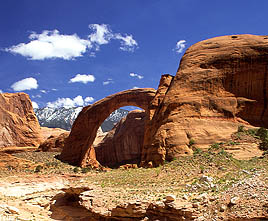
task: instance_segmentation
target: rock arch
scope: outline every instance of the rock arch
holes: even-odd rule
[[[95,155],[95,151],[92,145],[96,136],[97,131],[102,122],[114,111],[119,108],[125,106],[136,106],[144,109],[147,113],[150,102],[153,100],[156,90],[152,88],[143,88],[141,89],[133,89],[124,91],[111,95],[96,102],[92,105],[83,108],[83,109],[79,114],[72,127],[71,133],[67,139],[62,152],[58,158],[62,160],[74,165],[78,165],[83,167],[90,164],[91,165],[98,164]]]

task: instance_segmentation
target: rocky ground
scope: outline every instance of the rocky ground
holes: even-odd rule
[[[259,140],[255,137],[244,133],[234,134],[232,141],[224,143],[216,143],[210,146],[206,151],[196,148],[192,156],[181,157],[156,168],[138,168],[134,165],[126,165],[116,169],[105,168],[98,171],[87,168],[81,169],[61,162],[54,157],[59,153],[49,153],[35,152],[30,148],[26,151],[21,151],[21,148],[6,148],[0,154],[0,214],[1,220],[147,220],[268,220],[268,154],[258,149]]]

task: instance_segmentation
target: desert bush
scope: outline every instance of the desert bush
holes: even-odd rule
[[[36,173],[41,172],[41,171],[43,167],[41,165],[37,165],[39,166],[36,166],[35,171]]]
[[[79,172],[79,168],[77,167],[76,166],[73,170],[74,173],[78,173]]]
[[[259,128],[256,134],[261,140],[261,142],[259,146],[260,149],[263,150],[268,150],[268,130],[262,127],[260,128]]]
[[[196,143],[194,139],[190,139],[189,142],[188,146],[190,147],[194,147],[192,146]]]
[[[245,129],[243,125],[239,125],[241,126],[238,126],[238,130],[237,131],[238,133],[243,132],[245,132]]]

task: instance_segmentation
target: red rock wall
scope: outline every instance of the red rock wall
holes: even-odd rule
[[[140,163],[141,157],[141,152],[143,144],[145,119],[146,115],[144,111],[132,111],[128,113],[127,117],[122,119],[105,137],[95,148],[96,158],[101,165],[111,167],[116,167],[128,163],[132,164],[136,164]]]
[[[161,105],[157,108],[156,113],[151,123],[150,134],[146,135],[152,137],[151,143],[144,147],[143,162],[147,163],[152,161],[154,165],[158,165],[164,162],[164,160],[191,153],[192,149],[188,146],[190,139],[195,140],[196,144],[201,147],[203,146],[207,147],[212,143],[229,140],[231,134],[237,130],[238,125],[248,122],[256,126],[263,126],[268,127],[267,114],[267,82],[268,40],[268,36],[239,35],[237,36],[224,36],[206,40],[198,43],[190,47],[186,52],[182,59],[177,73],[168,89]]]
[[[39,123],[34,113],[31,101],[28,95],[24,93],[0,93],[0,147],[13,146],[38,146],[42,140],[41,132]]]

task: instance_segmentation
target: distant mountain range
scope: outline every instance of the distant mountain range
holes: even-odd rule
[[[35,112],[41,126],[53,128],[61,128],[67,130],[71,130],[72,125],[79,113],[82,109],[83,107],[66,108],[62,107],[56,109],[48,107],[43,108],[35,109]],[[115,124],[128,114],[128,111],[123,109],[118,109],[110,114],[110,116],[105,120],[101,126],[101,127],[104,133],[112,129],[114,125]]]

